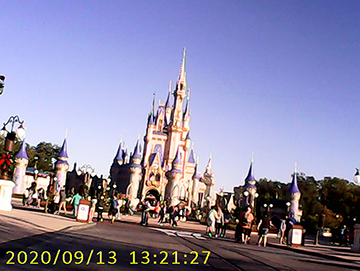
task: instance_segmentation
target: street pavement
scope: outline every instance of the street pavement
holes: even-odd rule
[[[10,212],[0,211],[0,270],[20,270],[17,265],[7,265],[10,255],[7,251],[26,251],[25,248],[33,248],[29,252],[49,250],[53,258],[60,247],[69,249],[75,247],[84,254],[92,252],[89,247],[100,249],[97,253],[108,251],[112,247],[119,254],[127,256],[122,258],[127,264],[125,270],[141,270],[141,266],[129,265],[132,261],[131,254],[135,257],[141,256],[146,247],[154,255],[164,252],[160,249],[172,249],[173,253],[177,251],[184,253],[192,247],[193,251],[211,250],[212,255],[209,260],[210,267],[202,265],[202,270],[250,270],[256,266],[263,270],[267,266],[271,266],[270,270],[310,270],[306,264],[311,264],[314,270],[341,270],[345,268],[352,270],[360,269],[360,254],[354,252],[348,247],[330,246],[327,239],[320,239],[320,245],[313,245],[313,239],[307,239],[305,246],[296,248],[279,245],[275,235],[270,235],[268,247],[264,248],[255,246],[257,235],[252,236],[251,245],[234,244],[233,239],[234,232],[229,230],[226,238],[217,239],[205,237],[205,226],[193,221],[179,222],[178,227],[174,228],[167,224],[161,227],[157,225],[157,220],[150,218],[148,227],[139,227],[140,215],[128,216],[122,216],[121,223],[117,221],[114,225],[106,221],[102,223],[86,223],[76,222],[69,212],[66,216],[62,215],[45,214],[43,210],[31,207],[22,207],[20,201],[13,199],[14,209]],[[82,269],[101,270],[112,270],[108,264],[105,269],[91,261],[91,266],[78,265],[74,270]],[[70,267],[62,263],[51,267],[59,270]],[[184,258],[180,270],[192,270],[194,266],[184,265]],[[179,268],[175,265],[170,266],[161,266],[161,269],[175,270]],[[97,241],[98,236],[110,235],[103,240]],[[34,270],[35,266],[26,265],[26,270]],[[297,257],[303,261],[294,266]],[[158,270],[159,265],[153,265],[154,270]],[[119,247],[119,242],[113,240],[120,240],[122,252]],[[21,255],[20,260],[24,261],[25,255]],[[205,255],[199,255],[199,259],[204,259]],[[287,268],[279,264],[279,262],[283,262]],[[154,240],[161,240],[155,245]],[[15,262],[19,255],[14,255]],[[252,263],[246,264],[250,258]],[[151,269],[148,264],[146,269]],[[175,237],[177,242],[172,241]],[[320,262],[324,266],[319,266]]]

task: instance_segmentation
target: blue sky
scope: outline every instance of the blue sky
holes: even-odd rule
[[[71,168],[75,161],[80,165],[91,164],[99,174],[107,176],[122,134],[129,149],[133,149],[139,133],[144,136],[147,114],[151,108],[152,94],[155,90],[157,99],[165,100],[170,79],[175,81],[178,77],[183,47],[187,48],[187,72],[188,86],[191,90],[191,137],[195,143],[195,151],[200,157],[200,169],[204,171],[211,149],[213,153],[213,171],[216,177],[216,187],[231,191],[234,186],[243,185],[253,152],[255,160],[254,169],[255,177],[290,182],[296,161],[300,171],[319,179],[325,176],[335,176],[352,180],[355,168],[360,166],[360,79],[360,1],[81,1],[0,1],[2,8],[0,19],[0,74],[6,74],[6,86],[4,94],[0,97],[1,105],[0,121],[4,122],[12,115],[19,115],[25,122],[28,144],[35,145],[43,140],[61,145],[68,127],[68,150]]]

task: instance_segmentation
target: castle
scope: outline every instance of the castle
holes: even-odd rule
[[[129,199],[132,206],[136,206],[140,200],[151,198],[157,201],[167,200],[169,205],[174,206],[180,204],[190,207],[203,206],[214,200],[213,187],[215,183],[214,176],[211,170],[211,155],[203,176],[200,175],[190,136],[190,121],[191,117],[190,102],[190,92],[187,88],[185,65],[186,50],[184,50],[179,76],[173,94],[174,102],[171,106],[171,81],[165,104],[160,103],[155,111],[155,99],[147,120],[146,133],[144,137],[144,149],[142,154],[139,138],[133,152],[129,157],[121,141],[110,169],[110,175],[111,181],[109,186],[111,191],[124,193]]]

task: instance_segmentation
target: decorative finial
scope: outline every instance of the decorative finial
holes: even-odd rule
[[[189,102],[190,98],[190,87],[187,91],[187,99]]]
[[[295,162],[295,175],[297,172],[297,166],[298,168],[297,162]]]
[[[252,152],[252,156],[251,163],[254,163],[254,152]]]
[[[171,94],[172,88],[172,81],[171,79],[169,83],[169,88],[168,90]]]

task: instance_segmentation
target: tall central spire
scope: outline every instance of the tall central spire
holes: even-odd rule
[[[183,88],[186,88],[186,73],[185,69],[186,53],[186,48],[184,48],[183,53],[183,57],[180,70],[178,81],[178,85],[182,85]]]

